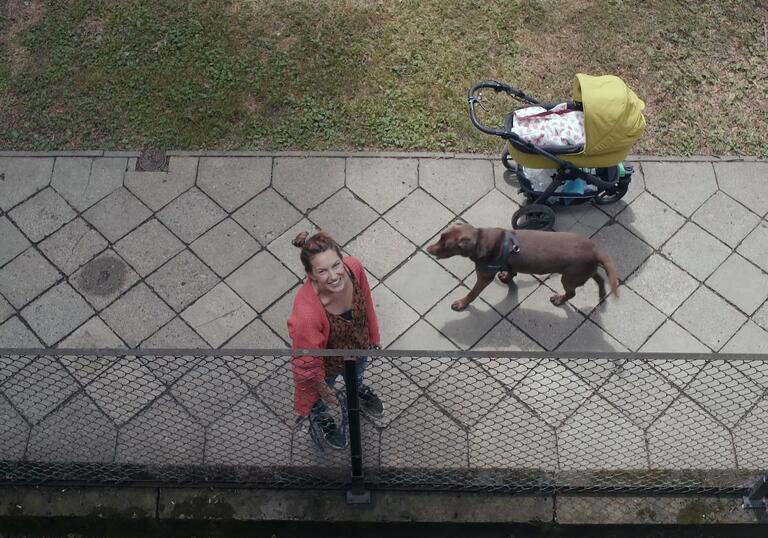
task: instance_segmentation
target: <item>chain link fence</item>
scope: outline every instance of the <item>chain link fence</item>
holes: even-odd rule
[[[361,362],[350,361],[353,374],[331,380],[339,404],[327,407],[324,417],[332,420],[347,445],[334,449],[316,415],[306,419],[296,415],[290,350],[65,350],[0,350],[0,482],[8,484],[143,484],[294,488],[346,488],[354,478],[374,489],[485,491],[533,493],[578,492],[738,493],[747,490],[768,466],[765,448],[768,425],[768,356],[517,353],[471,352],[319,351],[317,355],[369,356],[361,381],[382,401],[383,412],[370,414],[365,399],[347,398],[345,384],[358,385]],[[313,399],[317,386],[307,389]]]

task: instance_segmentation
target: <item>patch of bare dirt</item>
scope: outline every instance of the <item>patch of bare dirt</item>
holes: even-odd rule
[[[4,35],[0,35],[0,41],[9,42],[26,29],[36,24],[41,20],[45,13],[45,6],[43,0],[4,0],[0,5],[5,16],[9,19],[10,23]]]
[[[0,34],[0,44],[6,44],[9,52],[8,65],[12,76],[17,76],[31,65],[31,53],[25,48],[15,43],[16,37],[26,29],[35,25],[41,20],[45,13],[45,6],[42,0],[4,0],[0,5],[0,10],[9,21],[6,30]]]
[[[244,109],[253,114],[259,113],[261,109],[262,105],[260,101],[256,97],[251,94],[247,94],[244,98],[242,104]]]
[[[19,75],[29,67],[31,63],[31,56],[27,48],[16,45],[10,45],[9,63],[10,73],[14,77]]]
[[[281,39],[277,40],[275,44],[278,49],[282,51],[289,51],[298,40],[298,36],[288,36]]]
[[[379,0],[349,0],[351,7],[361,9],[365,9],[374,10],[383,5],[383,1]]]
[[[0,93],[0,123],[4,127],[3,132],[8,133],[17,128],[19,121],[20,113],[18,108],[19,104],[12,94],[6,93]],[[0,138],[0,142],[4,139]]]
[[[265,8],[268,3],[262,0],[230,0],[226,6],[226,13],[231,16],[238,16],[244,14],[248,14],[255,13]]]
[[[68,106],[62,102],[59,102],[48,108],[48,113],[51,115],[60,115],[70,111]]]
[[[81,42],[94,43],[98,44],[102,41],[105,30],[105,25],[104,21],[96,17],[92,17],[83,21],[77,29],[77,34]]]
[[[266,122],[278,122],[287,117],[288,113],[287,109],[278,105],[268,104],[257,96],[249,94],[242,99],[242,109],[248,112],[250,116],[262,118]]]
[[[267,62],[272,55],[272,51],[288,51],[298,42],[299,38],[289,33],[289,22],[275,12],[275,0],[231,0],[226,7],[226,13],[231,19],[233,24],[244,25],[251,29],[253,33],[262,35],[270,41],[272,46],[264,49],[259,56],[260,62]]]

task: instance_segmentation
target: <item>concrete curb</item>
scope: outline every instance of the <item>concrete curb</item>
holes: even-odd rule
[[[485,160],[499,160],[499,155],[491,154],[453,153],[431,152],[388,152],[320,151],[248,151],[234,150],[230,151],[210,150],[191,151],[183,150],[168,150],[167,155],[174,157],[293,157],[306,158],[316,157],[329,158],[391,158],[395,159],[416,158],[444,159]],[[625,160],[631,162],[733,162],[768,163],[768,159],[750,156],[710,156],[706,155],[686,156],[630,155]],[[141,151],[73,150],[63,151],[0,151],[0,157],[137,157]]]
[[[0,492],[0,520],[14,518],[88,518],[126,520],[191,521],[288,521],[350,523],[507,523],[578,525],[692,524],[745,524],[768,523],[768,514],[763,511],[742,509],[740,498],[693,496],[676,497],[566,496],[521,496],[469,493],[428,493],[375,491],[370,505],[348,505],[341,491],[123,487],[59,488],[48,487],[1,487]]]
[[[703,496],[657,497],[643,497],[627,496],[605,497],[558,496],[555,501],[556,523],[564,525],[599,525],[676,524],[688,525],[768,523],[768,512],[757,510],[746,510],[741,507],[741,499],[737,497],[707,497]]]

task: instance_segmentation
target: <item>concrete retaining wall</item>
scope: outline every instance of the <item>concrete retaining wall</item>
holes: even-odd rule
[[[517,523],[574,525],[579,524],[741,524],[768,523],[768,514],[763,511],[741,509],[740,497],[624,497],[568,496],[548,497],[445,493],[374,492],[371,505],[348,505],[341,491],[315,491],[175,488],[94,488],[2,487],[0,491],[0,523],[7,518],[85,518],[127,520],[190,521],[288,521],[353,523]]]

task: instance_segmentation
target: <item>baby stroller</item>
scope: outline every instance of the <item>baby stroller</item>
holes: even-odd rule
[[[473,125],[484,133],[500,137],[507,141],[507,148],[502,155],[502,164],[515,174],[528,203],[512,216],[512,228],[551,230],[556,217],[551,206],[576,204],[592,201],[598,204],[612,203],[623,197],[628,189],[634,169],[622,162],[645,128],[644,104],[620,78],[611,75],[597,76],[576,74],[570,102],[557,104],[544,103],[506,84],[494,81],[483,81],[472,86],[468,93],[469,113]],[[481,124],[475,108],[482,105],[482,91],[485,87],[503,93],[532,106],[516,110],[506,115],[502,131]]]

